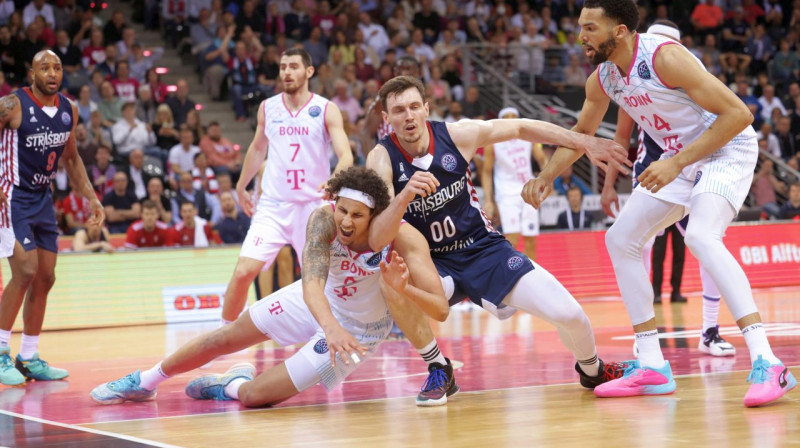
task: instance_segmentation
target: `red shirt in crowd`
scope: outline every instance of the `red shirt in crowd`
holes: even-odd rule
[[[195,228],[187,228],[181,221],[173,226],[172,231],[172,243],[177,246],[195,246]],[[221,240],[217,234],[213,230],[210,224],[206,223],[203,230],[210,244],[211,243],[221,244]]]
[[[73,190],[67,197],[63,199],[62,204],[63,210],[65,215],[72,214],[76,224],[85,224],[87,219],[91,216],[91,212],[90,201],[78,194]],[[98,200],[102,200],[97,192],[95,192]]]
[[[126,238],[125,247],[130,248],[142,248],[172,246],[171,230],[169,226],[161,221],[157,221],[154,229],[150,232],[146,231],[142,219],[132,222],[128,229]]]

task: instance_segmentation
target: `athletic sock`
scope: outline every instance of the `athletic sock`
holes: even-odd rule
[[[421,349],[417,349],[418,352],[422,357],[428,365],[430,365],[435,362],[441,364],[439,365],[445,366],[447,363],[444,356],[440,351],[437,343],[435,339],[427,345]]]
[[[244,378],[236,378],[227,385],[224,388],[225,395],[234,400],[239,400],[239,394],[238,396],[239,389],[242,385],[248,381]]]
[[[161,383],[165,381],[171,377],[164,373],[161,367],[162,362],[160,362],[150,369],[145,371],[141,372],[140,379],[140,386],[144,389],[152,391]]]
[[[718,322],[718,317],[720,305],[720,297],[715,298],[703,295],[703,332],[710,328],[716,327]]]
[[[33,336],[27,335],[23,333],[22,335],[21,342],[20,357],[25,360],[30,360],[34,355],[37,352],[39,340],[39,335]]]
[[[663,367],[665,363],[659,342],[658,331],[656,330],[652,330],[639,333],[635,333],[636,341],[639,353],[638,356],[639,362],[642,367],[645,367],[657,369]]]
[[[225,319],[221,317],[220,319],[219,326],[219,327],[223,327],[227,325],[228,325],[233,322]]]
[[[598,375],[599,371],[600,362],[596,354],[594,356],[588,359],[582,360],[578,360],[579,367],[585,374],[592,377],[596,377]]]
[[[751,362],[755,362],[760,354],[763,359],[773,364],[777,364],[781,362],[773,353],[769,344],[763,324],[759,322],[746,327],[741,330],[750,353]]]
[[[10,339],[12,331],[8,330],[0,330],[0,348],[4,348],[9,346]]]

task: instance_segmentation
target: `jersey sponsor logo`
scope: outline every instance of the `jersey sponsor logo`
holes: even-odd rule
[[[455,182],[429,196],[422,198],[418,197],[408,205],[407,212],[413,215],[436,211],[444,207],[447,203],[460,195],[464,191],[466,183],[466,179],[462,178]]]
[[[349,260],[342,260],[340,266],[340,270],[344,272],[349,272],[356,275],[361,276],[370,276],[375,273],[368,271],[361,267],[356,263]],[[379,256],[381,254],[375,254]],[[381,260],[378,258],[378,262]],[[366,263],[369,264],[369,261]]]
[[[376,253],[370,257],[366,262],[367,265],[374,268],[374,267],[378,267],[382,258],[382,253]]]
[[[649,97],[649,93],[645,93],[644,95],[634,95],[626,97],[622,97],[625,103],[628,107],[634,108],[648,105],[653,103],[652,99]]]
[[[457,161],[455,157],[451,154],[446,154],[442,157],[441,161],[442,165],[446,170],[451,172],[455,170],[457,166]]]
[[[409,180],[405,173],[400,173],[402,174],[398,177],[397,182],[406,182]]]
[[[702,171],[698,171],[695,178],[694,183],[694,185],[697,185],[699,182],[702,176]]]
[[[56,178],[56,171],[53,171],[49,176],[44,174],[39,173],[35,173],[32,180],[32,185],[49,185],[52,179]]]
[[[651,79],[651,73],[647,64],[645,61],[641,61],[637,66],[637,70],[638,76],[642,79],[648,80]]]
[[[320,115],[322,111],[320,107],[318,106],[313,106],[311,107],[310,107],[308,112],[311,117],[316,117]]]
[[[297,135],[308,136],[310,132],[308,126],[279,126],[278,132],[280,136],[288,136]]]
[[[26,136],[25,145],[30,148],[33,148],[42,153],[44,153],[46,149],[53,147],[61,146],[65,144],[70,136],[70,132],[51,132],[48,130],[45,132],[40,132]]]
[[[317,341],[313,347],[314,352],[318,354],[324,354],[328,352],[328,346],[326,340],[327,339],[321,339]]]
[[[474,241],[474,237],[469,237],[465,239],[457,240],[444,246],[439,247],[430,249],[430,253],[440,253],[451,252],[464,249],[470,246]]]
[[[71,122],[71,118],[69,113],[65,111],[65,112],[62,113],[61,118],[63,124],[68,126]]]
[[[35,110],[33,106],[32,105],[29,109],[30,121],[32,123],[37,123],[38,121],[35,116]]]
[[[516,255],[511,257],[507,260],[507,265],[510,270],[517,270],[522,267],[524,263],[524,259],[521,257]]]

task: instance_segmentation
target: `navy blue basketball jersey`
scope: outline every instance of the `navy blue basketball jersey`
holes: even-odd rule
[[[643,173],[652,162],[659,160],[664,151],[647,133],[640,129],[639,141],[640,141],[637,153],[637,159],[634,165],[632,180],[634,188],[639,185],[638,176]]]
[[[2,151],[0,155],[0,168],[4,182],[28,191],[41,191],[49,189],[51,180],[57,171],[57,164],[72,130],[74,117],[72,106],[68,99],[61,94],[57,94],[54,108],[55,113],[52,117],[44,110],[43,106],[33,95],[32,91],[27,87],[14,92],[20,102],[22,117],[19,129],[4,128],[2,136]]]
[[[424,198],[418,196],[410,203],[404,215],[404,219],[424,234],[430,245],[431,253],[452,253],[467,249],[473,244],[492,233],[496,233],[481,208],[477,195],[470,179],[469,161],[465,160],[451,138],[444,122],[427,122],[427,127],[431,137],[428,152],[425,156],[414,159],[402,148],[394,132],[381,139],[379,143],[387,149],[393,168],[392,180],[395,193],[399,193],[415,172],[421,170],[430,172],[437,178],[440,184],[436,192]]]

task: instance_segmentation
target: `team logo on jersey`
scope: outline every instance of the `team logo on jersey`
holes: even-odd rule
[[[313,348],[314,352],[318,354],[323,354],[328,352],[328,346],[326,340],[327,339],[319,339],[315,344]]]
[[[637,72],[639,77],[646,80],[651,79],[651,74],[646,62],[642,60],[637,67]]]
[[[308,112],[311,117],[316,117],[320,115],[322,111],[320,107],[318,106],[313,106],[311,107],[310,107]]]
[[[405,182],[409,180],[405,173],[400,173],[402,174],[398,177],[397,182]]]
[[[524,259],[522,257],[518,256],[514,256],[510,257],[507,262],[507,265],[510,270],[517,270],[522,267],[524,263]]]
[[[441,161],[442,165],[446,170],[451,172],[455,170],[457,166],[457,162],[455,157],[451,154],[446,154],[442,157]]]
[[[382,253],[375,253],[374,255],[369,258],[366,262],[367,265],[374,268],[378,266],[379,266],[380,262],[382,258]]]
[[[698,171],[695,178],[694,183],[694,185],[697,185],[699,182],[702,176],[702,171]]]
[[[71,118],[69,113],[65,111],[65,112],[62,113],[61,118],[63,124],[68,126],[69,125],[71,124]]]

